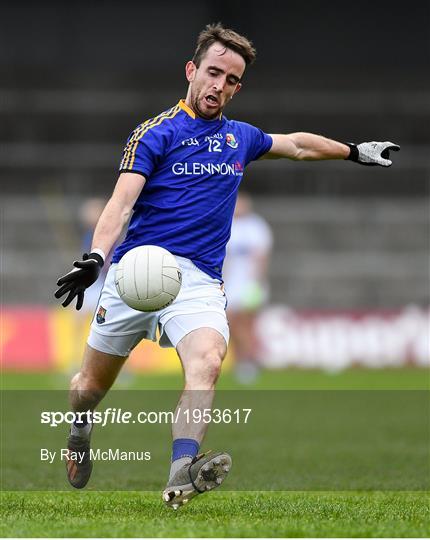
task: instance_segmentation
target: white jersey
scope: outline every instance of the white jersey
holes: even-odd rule
[[[236,308],[257,307],[267,300],[268,294],[268,285],[266,275],[261,279],[258,256],[267,256],[272,248],[273,240],[271,229],[265,220],[257,214],[253,213],[234,218],[232,226],[231,237],[227,245],[227,252],[223,275],[229,308]]]

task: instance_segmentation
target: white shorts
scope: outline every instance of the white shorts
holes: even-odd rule
[[[188,259],[176,256],[182,272],[182,284],[179,294],[172,304],[157,312],[142,312],[132,309],[122,301],[117,292],[114,281],[116,264],[111,265],[93,318],[87,343],[96,350],[118,356],[128,356],[133,348],[143,339],[156,340],[157,327],[160,333],[159,343],[161,347],[175,347],[184,336],[198,328],[209,327],[218,331],[224,338],[228,345],[229,331],[225,310],[226,298],[220,281],[209,276]]]

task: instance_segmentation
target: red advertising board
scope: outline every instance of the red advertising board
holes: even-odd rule
[[[51,344],[50,326],[49,322],[50,316],[49,310],[43,307],[20,306],[18,307],[6,307],[1,309],[1,330],[0,334],[1,360],[3,369],[28,370],[47,370],[53,367],[54,363]]]

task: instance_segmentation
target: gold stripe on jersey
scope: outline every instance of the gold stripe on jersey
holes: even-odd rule
[[[177,115],[180,110],[179,106],[175,106],[169,111],[171,112],[164,113],[156,117],[155,121],[145,126],[137,137],[131,150],[131,159],[128,165],[129,168],[132,168],[135,158],[135,153],[139,142],[145,134],[149,130],[161,124],[164,120],[171,119]]]
[[[142,129],[152,121],[148,120],[142,124],[135,129],[132,135],[126,145],[123,152],[123,158],[120,165],[120,169],[126,169],[127,167],[128,161],[130,160],[131,156],[131,149],[135,141],[137,136],[141,133]]]
[[[120,169],[124,169],[127,168],[128,163],[131,157],[131,151],[136,140],[140,135],[144,128],[153,124],[158,120],[161,115],[165,116],[167,114],[172,110],[170,109],[164,113],[162,113],[156,117],[151,119],[147,120],[138,126],[134,131],[132,135],[127,143],[123,153],[123,158],[121,162]]]
[[[123,169],[127,168],[129,160],[131,159],[131,151],[137,138],[138,138],[142,132],[142,130],[149,126],[153,124],[159,119],[161,115],[165,116],[167,114],[172,110],[170,108],[168,112],[162,113],[156,117],[148,120],[144,122],[135,129],[132,135],[125,148],[123,158],[119,169]]]
[[[173,108],[172,108],[162,113],[161,113],[155,117],[146,121],[137,127],[133,133],[133,134],[127,146],[130,146],[129,150],[134,142],[135,142],[137,138],[139,138],[142,131],[144,129],[148,126],[150,126],[154,124],[158,121],[160,117],[163,117],[171,113]]]
[[[125,147],[123,158],[121,162],[120,169],[131,169],[134,163],[136,150],[139,142],[148,130],[161,124],[164,120],[173,118],[181,109],[177,104],[176,106],[161,114],[152,119],[146,121],[136,128],[132,136]]]

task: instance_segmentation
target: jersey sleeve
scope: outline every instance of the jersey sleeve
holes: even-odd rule
[[[130,135],[124,148],[123,155],[119,169],[120,172],[133,172],[144,175],[147,179],[157,166],[165,152],[167,141],[166,133],[162,129],[154,127],[152,128],[145,123],[137,127]]]
[[[256,127],[246,123],[242,123],[242,127],[247,145],[246,164],[258,159],[271,149],[273,142],[272,137]]]

